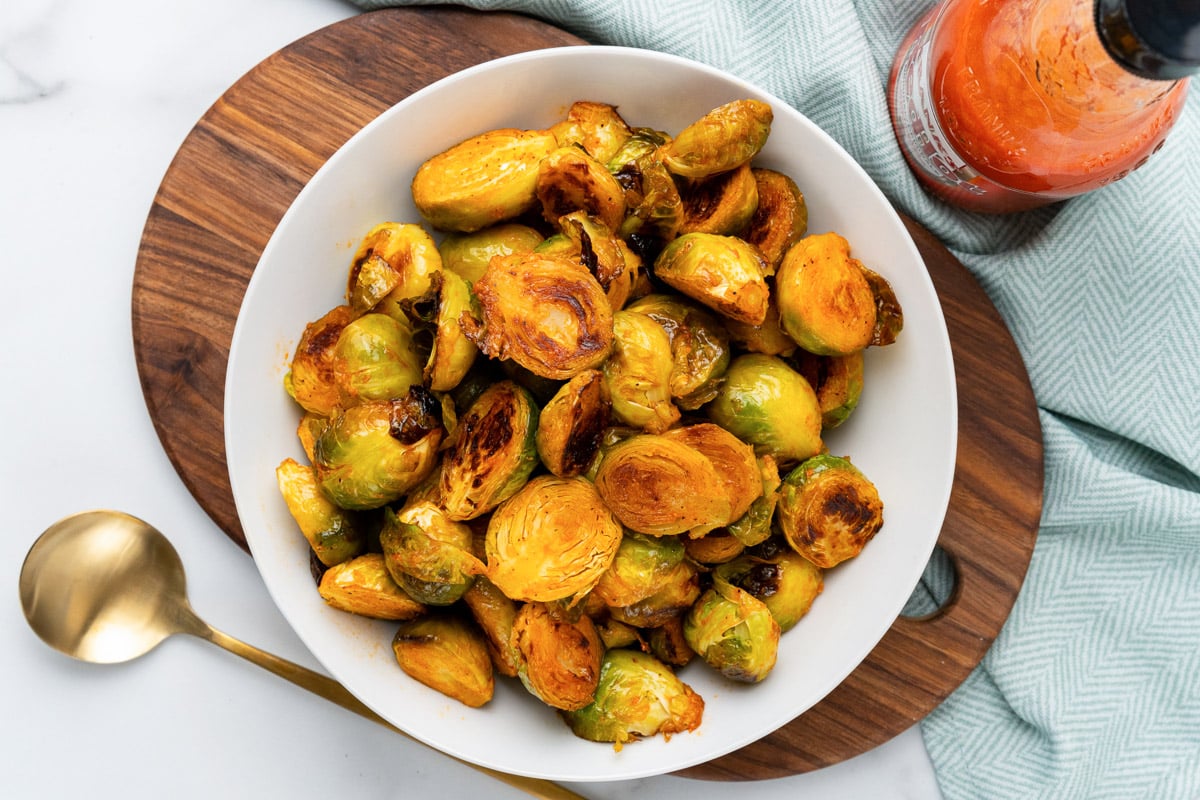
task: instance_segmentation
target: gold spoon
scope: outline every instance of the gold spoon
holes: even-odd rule
[[[120,663],[144,655],[172,634],[185,633],[207,640],[287,680],[401,734],[408,736],[372,711],[335,680],[251,646],[212,628],[194,613],[187,598],[185,572],[177,552],[163,534],[144,521],[121,512],[102,510],[71,515],[53,524],[35,542],[24,560],[19,581],[20,596],[27,622],[47,644],[72,657],[92,663]],[[584,800],[578,795],[550,781],[507,774],[467,762],[460,762],[544,800]]]

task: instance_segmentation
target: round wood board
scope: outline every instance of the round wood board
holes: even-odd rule
[[[136,360],[149,412],[168,456],[194,497],[231,540],[246,549],[229,486],[223,439],[223,392],[229,345],[245,287],[276,224],[309,177],[361,126],[417,89],[460,69],[513,52],[585,43],[560,29],[520,15],[442,8],[388,9],[362,14],[313,33],[266,59],[232,86],[195,125],[167,171],[149,213],[137,258],[132,296],[132,320]],[[718,780],[770,779],[832,765],[873,748],[918,722],[952,692],[977,665],[1002,626],[1020,589],[1034,546],[1042,503],[1042,441],[1035,403],[1022,360],[1005,325],[976,281],[933,237],[910,220],[905,220],[937,287],[950,333],[959,395],[959,439],[954,488],[939,543],[958,571],[955,593],[938,612],[923,619],[899,618],[866,660],[827,698],[788,725],[739,751],[683,772],[689,777]]]

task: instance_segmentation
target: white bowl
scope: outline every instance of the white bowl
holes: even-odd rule
[[[935,544],[948,502],[955,463],[957,408],[952,359],[940,305],[920,255],[890,204],[861,168],[830,137],[780,99],[716,69],[656,52],[610,47],[567,47],[510,56],[454,74],[408,97],[355,134],[311,179],[281,221],[263,253],[244,298],[230,353],[225,400],[227,458],[235,502],[250,547],[270,594],[303,641],[333,676],[389,722],[442,751],[494,769],[555,780],[588,781],[628,779],[679,770],[731,752],[788,723],[824,697],[862,661],[891,626],[917,582]],[[273,471],[284,457],[304,458],[295,434],[300,411],[283,390],[282,380],[303,326],[341,302],[351,255],[363,233],[380,220],[420,222],[410,199],[409,182],[422,160],[469,136],[495,127],[548,127],[578,99],[612,103],[629,123],[675,132],[716,106],[746,96],[770,102],[775,114],[771,136],[757,163],[792,175],[808,198],[811,232],[837,231],[848,238],[857,257],[890,280],[905,311],[905,328],[895,345],[868,350],[864,398],[853,417],[827,440],[833,452],[847,454],[875,482],[885,503],[885,526],[859,557],[829,572],[824,592],[803,622],[782,637],[777,666],[763,683],[751,686],[733,684],[699,662],[682,669],[682,676],[707,702],[702,725],[695,732],[634,742],[621,749],[576,738],[552,710],[532,697],[514,680],[500,679],[493,702],[474,711],[413,681],[396,665],[389,644],[395,626],[330,610],[317,594],[308,566],[308,548],[279,495]]]

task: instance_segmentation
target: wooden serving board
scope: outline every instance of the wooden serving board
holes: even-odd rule
[[[359,15],[316,32],[269,57],[233,85],[196,124],[167,171],[148,216],[136,264],[131,308],[136,360],[148,408],[164,448],[193,496],[234,543],[247,548],[231,496],[223,440],[223,391],[229,347],[242,296],[260,254],[277,223],[308,178],[361,126],[412,92],[452,72],[500,56],[533,49],[584,43],[563,31],[525,16],[442,8],[388,9]],[[1005,325],[975,280],[930,234],[906,220],[933,278],[949,327],[959,391],[959,445],[954,489],[939,542],[958,570],[955,593],[940,611],[924,619],[900,618],[859,668],[826,699],[784,728],[732,754],[684,772],[690,777],[725,780],[774,778],[831,765],[871,749],[918,722],[952,692],[978,664],[1005,621],[1021,585],[1034,546],[1042,499],[1042,444],[1035,404],[1023,363]]]

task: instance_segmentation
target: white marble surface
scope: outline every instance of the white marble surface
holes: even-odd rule
[[[250,559],[220,533],[184,488],[161,449],[141,396],[130,333],[130,295],[135,256],[148,207],[177,146],[220,93],[263,58],[302,35],[357,12],[339,0],[5,0],[0,5],[0,262],[6,311],[0,319],[0,414],[5,426],[0,476],[5,521],[0,616],[0,676],[7,688],[0,734],[4,797],[321,797],[520,797],[520,793],[326,703],[199,640],[177,636],[143,659],[116,667],[78,663],[47,648],[26,626],[17,599],[16,581],[25,552],[40,531],[63,515],[91,508],[116,507],[146,518],[167,532],[186,563],[193,605],[214,627],[316,669],[320,668],[277,613]],[[728,786],[673,777],[572,787],[589,798],[717,798],[734,791],[741,800],[784,798],[937,798],[939,790],[915,728],[882,747],[833,768],[782,780]]]

